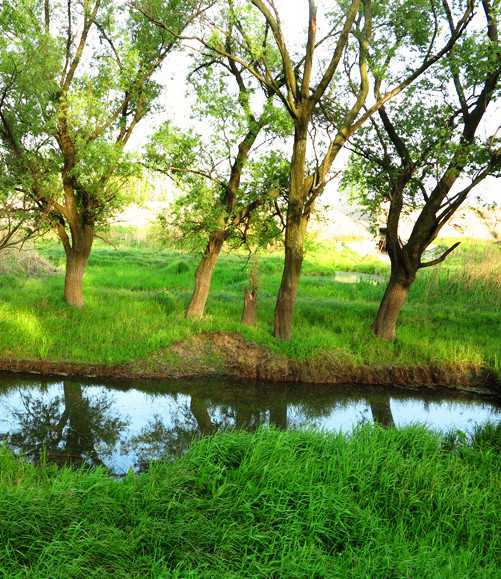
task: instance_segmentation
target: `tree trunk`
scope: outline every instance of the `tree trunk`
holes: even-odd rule
[[[273,406],[270,410],[269,420],[270,424],[283,431],[287,430],[287,412],[288,408],[286,403],[279,406]]]
[[[66,302],[80,308],[84,306],[82,284],[84,272],[87,261],[86,257],[73,251],[67,255],[66,264],[66,270],[64,292],[64,298]]]
[[[397,275],[392,274],[384,295],[377,315],[372,327],[372,331],[379,337],[388,340],[396,340],[396,324],[398,316],[408,294],[411,286],[415,278],[415,274],[407,276],[401,273]]]
[[[89,225],[84,225],[79,232],[75,232],[72,228],[72,235],[73,245],[70,247],[63,238],[63,243],[66,253],[66,268],[64,292],[64,298],[67,303],[80,308],[84,306],[82,283],[85,269],[92,247],[94,236],[94,227]]]
[[[253,411],[247,406],[245,406],[238,409],[236,413],[235,428],[237,430],[241,430],[250,431],[255,430],[255,428],[251,429],[252,420],[254,415]]]
[[[212,275],[215,266],[220,252],[225,240],[225,231],[220,231],[210,234],[209,242],[202,258],[196,270],[195,277],[195,288],[186,315],[187,320],[192,317],[199,318],[203,316],[207,299],[209,293]]]
[[[72,383],[63,382],[65,407],[69,420],[69,432],[63,455],[64,459],[63,464],[72,464],[76,466],[82,465],[86,460],[90,459],[95,466],[105,466],[95,449],[95,437],[91,427],[91,419],[88,406],[85,402],[81,385]]]
[[[304,121],[302,125],[296,124],[293,153],[291,162],[290,187],[285,238],[285,251],[284,268],[275,310],[274,337],[289,340],[291,336],[293,311],[299,282],[303,258],[303,249],[308,219],[308,213],[304,212],[305,200],[307,196],[305,189],[305,167],[307,128],[308,124]]]
[[[300,276],[303,258],[302,240],[298,240],[298,246],[301,242],[301,247],[291,248],[285,248],[285,259],[282,280],[278,295],[275,312],[274,337],[289,340],[292,332],[292,322],[293,312]]]
[[[247,286],[245,286],[244,291],[244,307],[242,316],[241,323],[250,326],[254,326],[256,317],[258,304],[257,301],[257,291],[255,288],[251,293]]]
[[[211,418],[208,411],[206,402],[201,398],[196,398],[192,394],[190,404],[190,409],[198,424],[200,431],[203,436],[208,436],[214,431],[214,427],[212,423]]]

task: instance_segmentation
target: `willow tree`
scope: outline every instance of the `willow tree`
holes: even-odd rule
[[[2,147],[8,151],[8,169],[19,193],[50,216],[51,225],[62,242],[66,255],[66,269],[64,297],[68,303],[81,307],[83,303],[82,280],[96,232],[123,203],[119,186],[132,174],[134,165],[124,149],[138,123],[154,109],[160,87],[151,77],[177,44],[175,36],[154,26],[123,4],[105,0],[69,0],[64,3],[1,0],[0,8],[3,91],[0,103],[0,137]],[[163,16],[177,34],[183,30],[196,11],[191,2],[173,1],[164,3]]]
[[[179,194],[169,210],[171,227],[181,234],[181,245],[197,251],[203,248],[203,253],[195,273],[195,287],[185,316],[198,318],[203,315],[210,289],[212,275],[223,246],[229,242],[238,246],[263,245],[279,236],[281,230],[274,218],[275,214],[280,211],[281,199],[287,186],[288,162],[282,156],[269,148],[274,139],[286,137],[291,124],[273,105],[272,99],[267,95],[255,95],[256,83],[243,67],[231,59],[216,62],[209,56],[197,58],[193,64],[189,87],[197,98],[190,114],[210,129],[203,134],[177,129],[168,121],[153,134],[147,149],[146,161],[149,168],[166,173],[177,181]]]
[[[465,33],[430,76],[421,80],[403,99],[393,102],[391,107],[382,107],[376,120],[353,141],[357,155],[351,159],[344,179],[346,188],[353,187],[355,200],[365,205],[375,215],[383,204],[388,204],[386,246],[391,262],[390,279],[372,328],[377,336],[390,340],[395,339],[397,318],[419,270],[443,262],[458,243],[434,259],[423,259],[424,252],[475,187],[489,175],[499,173],[501,169],[501,155],[500,140],[492,102],[501,95],[501,52],[499,42],[499,0],[482,0],[482,11],[477,14],[475,26]],[[419,209],[409,239],[402,241],[399,232],[400,219],[410,209]],[[374,85],[377,99],[380,85],[377,75]],[[453,25],[451,11],[447,15],[451,29]]]

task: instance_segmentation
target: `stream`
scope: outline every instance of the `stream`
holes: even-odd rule
[[[124,476],[132,467],[136,473],[147,468],[149,462],[167,457],[174,458],[184,453],[193,439],[221,430],[240,429],[254,431],[261,425],[271,424],[281,429],[313,428],[349,432],[358,425],[374,420],[387,427],[402,427],[416,422],[443,432],[460,430],[467,435],[472,433],[476,426],[487,421],[498,422],[501,416],[501,400],[452,390],[424,388],[417,389],[376,386],[343,385],[273,384],[210,378],[172,381],[133,381],[107,382],[0,373],[0,439],[16,452],[37,463],[45,452],[48,461],[62,464],[105,466],[111,475]]]

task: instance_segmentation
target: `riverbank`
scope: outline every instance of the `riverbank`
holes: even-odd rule
[[[445,366],[384,366],[343,364],[331,354],[327,353],[306,361],[294,360],[273,352],[258,344],[245,340],[241,335],[222,332],[209,332],[198,335],[151,354],[145,358],[125,364],[112,365],[104,364],[85,364],[45,360],[0,359],[0,370],[5,371],[66,376],[93,377],[107,379],[174,379],[191,377],[214,376],[228,377],[267,382],[299,382],[311,384],[341,384],[421,386],[454,388],[464,391],[501,396],[501,379],[497,373],[466,364]]]
[[[215,577],[270,577],[318,578],[399,577],[484,578],[500,578],[501,538],[499,531],[501,512],[500,427],[480,427],[468,444],[454,433],[444,437],[421,426],[387,430],[368,424],[348,435],[296,430],[281,432],[268,427],[253,434],[242,432],[218,434],[198,441],[178,461],[153,463],[148,471],[136,477],[133,472],[119,481],[110,478],[103,468],[73,470],[43,464],[38,467],[16,459],[4,447],[0,447],[0,512],[0,566],[5,576],[35,578],[150,577],[211,579]]]
[[[152,243],[140,245],[116,232],[117,251],[97,240],[84,277],[84,308],[70,307],[62,301],[64,252],[53,240],[40,241],[32,260],[16,259],[0,278],[0,370],[109,378],[178,378],[190,376],[228,376],[254,380],[283,382],[424,385],[499,393],[501,389],[501,246],[494,242],[465,242],[440,266],[421,271],[400,313],[396,342],[387,342],[376,338],[370,329],[386,286],[390,267],[377,255],[361,254],[343,242],[312,244],[306,256],[296,302],[291,340],[273,339],[274,309],[284,261],[280,251],[263,254],[259,264],[258,314],[253,328],[241,324],[244,288],[248,283],[248,255],[220,255],[203,318],[186,320],[185,315],[191,296],[197,257],[185,252],[166,250]]]

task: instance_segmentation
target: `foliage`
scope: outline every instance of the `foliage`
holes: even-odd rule
[[[147,20],[124,4],[97,0],[81,10],[78,2],[69,1],[66,7],[54,2],[32,3],[20,0],[0,3],[3,36],[1,46],[0,154],[3,167],[0,188],[4,195],[18,194],[31,211],[45,210],[67,248],[79,238],[77,224],[93,226],[103,225],[127,201],[121,186],[140,171],[134,155],[123,150],[134,128],[144,117],[156,111],[160,84],[151,76],[176,43],[173,35],[151,26]],[[186,26],[189,16],[182,1],[174,0],[165,4],[164,12],[171,26],[178,30]]]
[[[263,99],[256,95],[255,81],[241,68],[203,56],[194,60],[189,78],[191,91],[197,95],[191,115],[204,130],[198,133],[193,129],[181,130],[168,120],[151,136],[146,151],[146,163],[149,168],[168,174],[177,184],[178,190],[175,201],[159,217],[159,230],[168,241],[174,239],[179,248],[202,250],[207,246],[208,234],[223,229],[225,238],[232,245],[265,245],[281,236],[281,222],[277,218],[287,190],[289,165],[280,149],[280,141],[291,134],[290,122],[274,104],[271,98]]]
[[[385,106],[379,120],[375,117],[351,139],[352,153],[342,177],[342,186],[352,202],[365,206],[367,217],[377,223],[387,211],[390,202],[402,204],[401,215],[435,202],[436,191],[440,186],[446,193],[440,206],[442,215],[449,217],[470,191],[470,183],[476,185],[489,174],[496,176],[501,169],[499,158],[499,138],[494,135],[496,110],[494,104],[501,94],[499,82],[499,47],[488,34],[486,16],[476,15],[473,25],[464,32],[450,52],[406,91]],[[461,182],[453,188],[444,182],[453,177],[454,181],[461,175]],[[377,67],[372,66],[372,71],[377,85],[381,73]],[[480,118],[486,130],[477,130]],[[496,16],[493,12],[492,26],[497,26]]]

